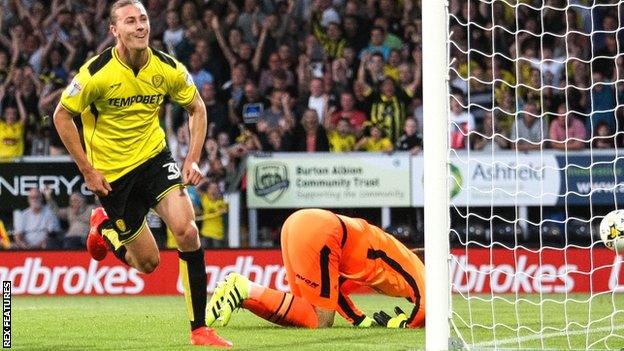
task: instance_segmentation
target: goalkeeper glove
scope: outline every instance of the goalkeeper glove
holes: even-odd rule
[[[361,328],[367,328],[373,326],[375,322],[374,321],[373,319],[367,316],[365,316],[364,319],[354,326]]]
[[[406,326],[408,317],[402,309],[396,306],[394,310],[397,316],[392,317],[383,311],[375,312],[373,315],[374,320],[380,325],[389,328],[405,328]]]

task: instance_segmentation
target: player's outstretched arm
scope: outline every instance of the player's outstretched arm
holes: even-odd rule
[[[183,165],[183,181],[185,184],[198,185],[203,178],[203,176],[198,166],[206,135],[207,125],[207,115],[205,105],[202,99],[198,93],[195,93],[193,100],[186,108],[189,115],[190,143],[189,151]]]
[[[75,161],[80,171],[83,175],[88,188],[98,196],[106,196],[112,189],[110,185],[101,173],[94,169],[88,160],[85,152],[82,147],[79,134],[73,119],[72,114],[59,103],[54,113],[53,121],[59,135],[65,146]]]

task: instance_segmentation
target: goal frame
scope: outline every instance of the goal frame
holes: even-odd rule
[[[447,45],[448,40],[448,3],[444,0],[423,0],[422,5],[423,116],[424,160],[427,170],[424,174],[425,269],[426,279],[426,341],[426,350],[445,350],[449,348],[450,328],[450,307],[451,298],[449,265],[450,253],[449,236],[450,224],[447,171],[448,161],[448,53]]]

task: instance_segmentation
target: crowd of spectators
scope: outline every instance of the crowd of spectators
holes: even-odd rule
[[[369,1],[292,0],[186,1],[145,0],[145,4],[151,23],[151,46],[175,57],[186,65],[207,106],[210,124],[203,167],[208,176],[220,178],[226,173],[231,173],[240,159],[252,151],[387,151],[404,148],[421,150],[421,139],[397,144],[407,120],[421,104],[420,2],[416,1],[373,0]],[[49,2],[33,0],[2,0],[4,10],[0,18],[0,93],[3,121],[0,128],[5,136],[0,157],[6,158],[27,155],[56,155],[66,153],[50,119],[61,92],[86,59],[115,43],[108,31],[108,3],[104,1],[53,0]],[[162,110],[162,121],[171,147],[178,160],[183,159],[188,148],[188,125],[182,109],[167,102]]]
[[[244,177],[244,158],[257,151],[337,152],[360,151],[379,152],[408,151],[415,155],[422,151],[423,102],[422,95],[421,0],[144,0],[151,22],[151,48],[166,52],[186,65],[208,110],[209,126],[200,167],[207,177],[193,196],[200,212],[207,220],[228,210],[222,203],[222,194],[240,187]],[[624,85],[617,83],[624,73],[624,59],[619,57],[622,34],[618,4],[587,8],[588,0],[550,0],[544,8],[541,1],[527,0],[514,5],[504,1],[450,1],[450,93],[451,145],[455,149],[502,150],[612,148],[623,143],[616,135],[623,117],[618,103],[624,99]],[[115,44],[108,25],[108,1],[89,0],[0,0],[3,11],[0,15],[0,159],[31,155],[61,155],[66,153],[50,118],[64,88],[86,59]],[[189,149],[188,117],[180,106],[166,102],[161,110],[161,120],[173,157],[181,163]],[[214,245],[224,234],[218,231],[205,234],[207,245]],[[218,224],[204,226],[208,232]]]
[[[250,153],[261,151],[338,152],[407,150],[417,154],[422,148],[421,123],[413,118],[421,103],[420,2],[411,0],[332,1],[328,0],[210,0],[144,0],[151,24],[150,47],[173,56],[186,65],[207,107],[209,122],[208,133],[200,166],[206,176],[206,183],[195,188],[192,194],[201,217],[206,246],[218,246],[223,236],[216,219],[228,210],[222,199],[223,193],[239,188],[244,181],[244,159]],[[62,92],[85,60],[115,43],[108,31],[108,7],[112,1],[80,0],[0,0],[3,10],[0,16],[0,158],[7,159],[28,155],[62,155],[67,153],[51,121],[51,117]],[[49,233],[36,238],[49,238],[61,230],[58,224],[59,217],[69,224],[69,231],[57,240],[31,240],[31,235],[16,235],[15,244],[20,247],[74,246],[80,240],[67,240],[79,225],[70,223],[83,215],[55,206],[53,195],[39,193],[30,195],[39,199],[41,211],[31,207],[16,214],[16,225],[31,212],[50,219]],[[183,109],[167,101],[161,110],[161,122],[174,158],[180,163],[185,158],[189,144],[188,118]]]
[[[621,55],[624,42],[622,16],[624,9],[615,1],[601,2],[599,6],[591,1],[582,0],[520,1],[516,6],[504,1],[495,2],[451,0],[450,5],[450,19],[451,95],[450,104],[452,129],[451,146],[456,149],[471,148],[475,150],[510,149],[526,151],[548,148],[567,150],[580,150],[589,148],[606,149],[624,145],[622,136],[624,116],[621,106],[624,99],[624,59]]]

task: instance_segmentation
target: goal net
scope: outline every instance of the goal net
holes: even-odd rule
[[[624,275],[620,267],[622,257],[604,247],[598,233],[598,224],[606,213],[619,207],[623,197],[624,162],[618,152],[622,111],[619,107],[624,99],[624,57],[620,56],[624,38],[624,3],[613,0],[599,1],[567,0],[451,0],[446,14],[448,63],[447,72],[448,135],[446,153],[450,216],[449,282],[452,295],[448,313],[451,335],[458,343],[450,345],[474,349],[620,349],[624,347]],[[425,98],[425,126],[430,121]],[[425,154],[430,151],[431,144],[425,144]]]

